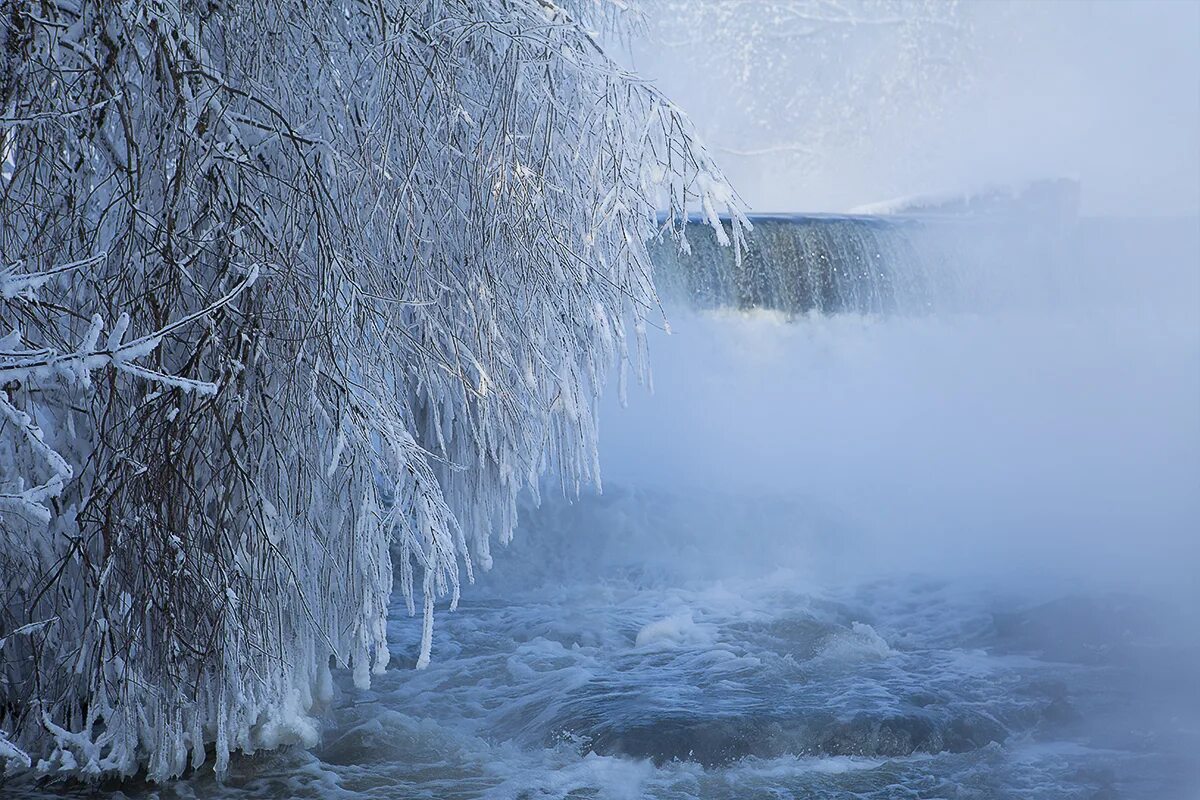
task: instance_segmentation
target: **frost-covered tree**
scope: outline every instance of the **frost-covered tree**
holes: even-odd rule
[[[569,492],[597,478],[595,404],[611,365],[631,362],[626,330],[640,332],[657,304],[645,242],[665,228],[681,236],[687,208],[699,206],[714,225],[731,195],[678,109],[606,56],[600,38],[622,15],[607,3],[513,0],[8,0],[0,8],[0,353],[0,754],[9,767],[86,777],[144,771],[160,781],[211,758],[222,773],[232,752],[315,738],[310,714],[330,697],[330,667],[350,667],[359,686],[388,663],[384,626],[395,568],[412,613],[421,608],[424,630],[417,666],[428,663],[434,600],[455,601],[461,577],[490,564],[489,542],[513,535],[517,492],[536,489],[547,471]]]

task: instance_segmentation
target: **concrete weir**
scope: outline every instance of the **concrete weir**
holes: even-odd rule
[[[695,224],[688,231],[690,253],[682,252],[672,240],[660,239],[651,246],[658,285],[664,300],[701,308],[772,309],[791,314],[844,312],[885,313],[912,306],[930,295],[931,288],[916,241],[919,221],[879,216],[812,215],[763,215],[750,217],[753,227],[747,238],[747,250],[738,264],[732,248],[719,245],[711,228]]]
[[[983,297],[995,300],[999,291],[1014,288],[1013,278],[1023,273],[1024,290],[1043,281],[1075,228],[1078,185],[1068,181],[1042,181],[1017,189],[996,190],[964,196],[929,196],[864,208],[868,213],[834,214],[769,214],[749,216],[754,229],[747,235],[747,249],[739,263],[732,248],[719,245],[712,229],[696,220],[688,229],[689,251],[683,251],[667,236],[651,243],[657,283],[664,301],[700,309],[770,309],[790,315],[846,313],[878,314],[913,313],[968,307]]]

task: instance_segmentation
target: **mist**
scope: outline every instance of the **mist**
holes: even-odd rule
[[[673,490],[800,497],[838,525],[844,567],[905,569],[936,574],[987,573],[1011,586],[1049,575],[1154,591],[1186,589],[1195,602],[1197,551],[1200,380],[1186,367],[1200,357],[1194,318],[1112,310],[1053,317],[1033,313],[887,320],[853,317],[786,322],[767,314],[715,320],[673,314],[671,337],[655,337],[654,395],[632,397],[628,409],[605,408],[603,466],[607,484],[652,485]],[[788,537],[786,519],[770,535]]]
[[[1052,576],[1184,594],[1194,605],[1200,583],[1200,224],[1200,5],[1176,3],[984,4],[963,5],[931,27],[843,32],[833,44],[847,51],[824,93],[827,54],[781,56],[765,46],[744,63],[722,63],[731,36],[795,47],[819,34],[791,38],[783,22],[770,37],[738,15],[705,30],[706,47],[665,46],[652,37],[635,48],[635,63],[687,107],[706,141],[720,150],[737,134],[746,150],[804,139],[804,112],[774,101],[789,94],[781,83],[780,60],[808,93],[829,94],[859,70],[856,85],[877,86],[866,70],[892,74],[896,96],[923,95],[911,116],[889,102],[879,123],[851,107],[840,114],[847,136],[818,136],[820,152],[799,158],[782,149],[751,156],[724,153],[736,186],[753,210],[835,212],[903,196],[967,197],[986,187],[1019,187],[1031,180],[1069,176],[1080,185],[1077,214],[1058,249],[1016,252],[1036,220],[1008,219],[976,246],[991,258],[956,266],[966,280],[978,280],[986,264],[986,285],[965,309],[936,298],[931,312],[877,316],[811,316],[793,321],[768,312],[695,313],[685,306],[666,309],[671,335],[651,336],[654,393],[633,392],[627,410],[610,401],[602,416],[602,465],[607,483],[798,496],[841,521],[847,537],[861,537],[854,560],[938,572],[987,571],[1006,581]],[[916,41],[958,61],[917,68],[903,58],[880,61],[877,52],[902,53]],[[678,11],[662,5],[650,35],[680,40]],[[754,125],[738,115],[753,108]]]

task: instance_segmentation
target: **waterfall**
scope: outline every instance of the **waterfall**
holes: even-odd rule
[[[734,308],[742,310],[765,308],[792,314],[845,312],[882,313],[919,306],[931,296],[933,275],[915,242],[916,221],[865,216],[783,215],[751,217],[754,228],[748,237],[748,247],[739,264],[731,248],[719,246],[711,229],[695,228],[689,235],[690,253],[680,251],[674,242],[658,241],[653,246],[659,289],[665,301],[683,303],[699,309]]]
[[[1012,191],[995,190],[968,196],[918,198],[863,208],[871,213],[752,215],[746,250],[739,263],[732,248],[719,245],[711,228],[697,224],[689,230],[687,252],[667,237],[650,243],[659,290],[664,302],[700,310],[731,309],[770,309],[790,316],[810,313],[911,314],[970,309],[999,302],[1059,300],[1063,249],[1074,244],[1078,185],[1069,181],[1040,181]]]

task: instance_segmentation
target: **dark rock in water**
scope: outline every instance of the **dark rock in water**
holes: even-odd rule
[[[591,750],[602,755],[622,755],[652,760],[657,765],[676,760],[697,762],[707,767],[722,766],[749,756],[764,758],[776,757],[788,751],[786,744],[788,738],[782,725],[775,720],[747,717],[724,716],[712,718],[694,717],[664,719],[619,730],[604,730],[592,737]]]
[[[863,756],[905,756],[917,752],[938,752],[942,750],[943,738],[933,723],[923,716],[911,715],[877,718],[861,713],[848,722],[836,722],[823,731],[815,746],[817,752],[828,755]]]
[[[973,713],[956,717],[950,721],[943,733],[943,749],[950,752],[959,753],[981,748],[994,742],[1002,745],[1007,738],[1008,732],[1001,723],[983,714]]]
[[[1070,701],[1065,698],[1055,698],[1046,705],[1041,713],[1046,727],[1055,730],[1073,727],[1082,721],[1082,716]]]
[[[785,754],[808,755],[900,757],[916,753],[967,752],[1007,739],[1005,726],[982,714],[961,714],[944,721],[931,714],[898,714],[882,716],[861,713],[846,721],[822,715],[805,720],[731,715],[712,717],[671,717],[624,727],[607,726],[587,734],[588,749],[602,755],[619,755],[648,759],[657,764],[678,760],[696,762],[708,767],[727,765],[745,757],[774,758]]]
[[[1007,721],[1031,730],[1039,739],[1056,739],[1077,729],[1084,719],[1070,698],[1070,693],[1066,683],[1060,680],[1034,680],[1016,687],[1013,691],[1014,697],[1029,701],[1015,711]]]
[[[1126,598],[1111,596],[1100,598],[1067,597],[1017,612],[1001,612],[993,615],[994,639],[992,646],[1000,651],[1033,653],[1049,660],[1083,664],[1109,664],[1119,660],[1137,645],[1137,639],[1155,631],[1157,627],[1154,615],[1143,605]]]
[[[1002,743],[1007,737],[1007,731],[999,722],[980,714],[967,714],[955,716],[944,723],[931,715],[917,714],[896,715],[881,717],[861,714],[848,721],[839,721],[827,727],[820,735],[815,745],[815,751],[827,755],[883,756],[888,757],[906,756],[914,753],[965,752],[983,747],[993,742]]]
[[[939,703],[940,701],[938,697],[928,692],[914,692],[906,698],[907,702],[911,705],[918,708],[922,708]]]
[[[808,660],[816,656],[831,636],[846,631],[844,627],[832,622],[819,620],[808,614],[783,617],[765,622],[738,622],[730,624],[729,628],[748,641],[762,642],[765,647],[780,653],[786,653],[797,659]]]

